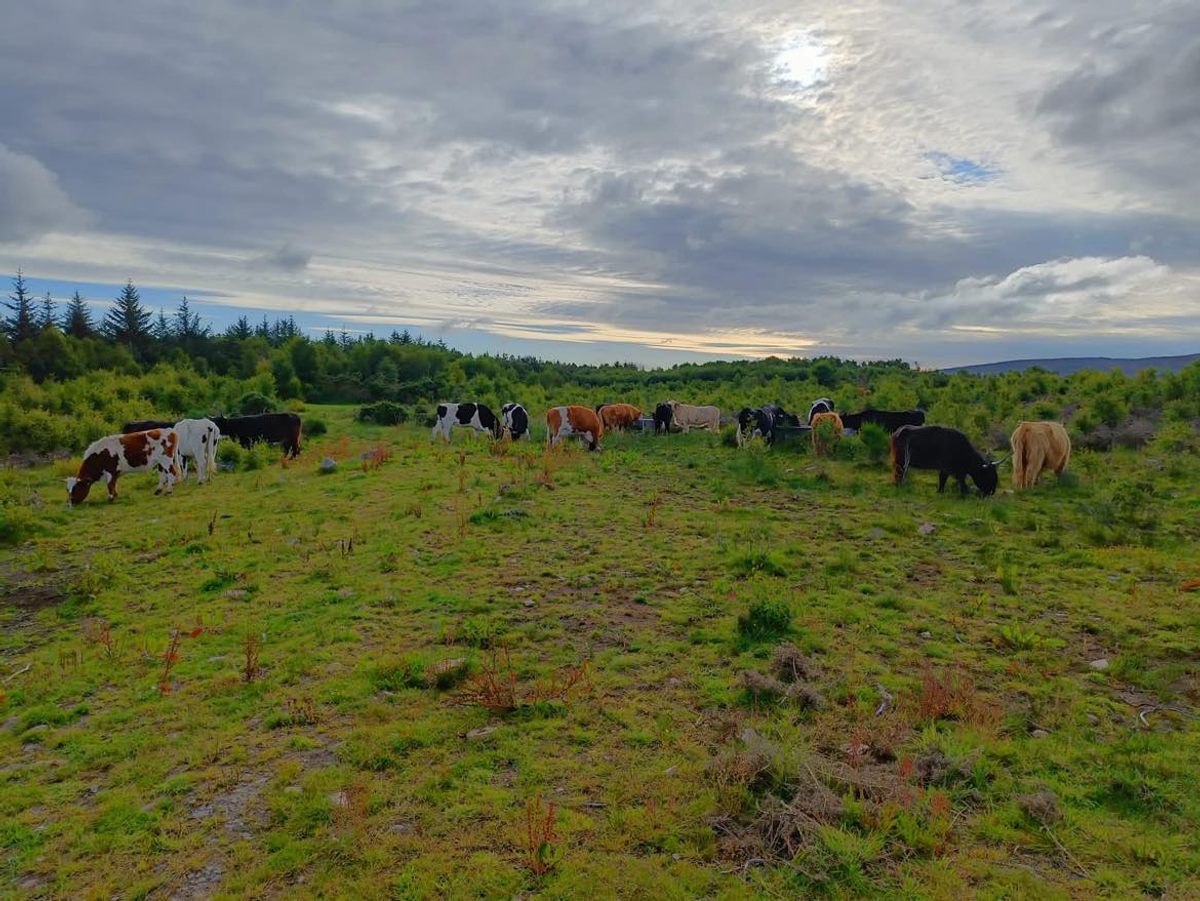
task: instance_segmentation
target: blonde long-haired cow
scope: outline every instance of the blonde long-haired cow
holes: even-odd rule
[[[1012,451],[1013,485],[1019,489],[1032,487],[1044,471],[1052,469],[1059,476],[1066,468],[1071,454],[1071,441],[1065,429],[1059,422],[1045,421],[1023,421],[1017,426],[1010,439]]]
[[[844,429],[843,423],[839,414],[832,412],[816,412],[811,419],[811,433],[814,455],[832,454],[833,446],[842,436]],[[827,422],[832,424],[833,428],[832,438],[833,442],[827,444],[820,436],[818,427]]]

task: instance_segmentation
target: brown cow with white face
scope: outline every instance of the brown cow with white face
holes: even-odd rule
[[[587,407],[575,405],[552,407],[546,414],[547,428],[547,440],[550,447],[556,446],[567,437],[576,436],[587,442],[590,450],[598,450],[599,442],[604,433],[604,427],[598,415]]]
[[[110,502],[115,501],[117,494],[116,487],[119,476],[127,472],[144,471],[156,472],[159,476],[159,485],[154,494],[169,493],[181,476],[177,454],[179,442],[176,430],[167,428],[107,436],[92,443],[86,450],[76,476],[66,480],[69,504],[73,506],[83,502],[88,495],[92,484],[98,481],[106,483]]]

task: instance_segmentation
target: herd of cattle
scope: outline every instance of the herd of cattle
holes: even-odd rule
[[[199,482],[205,482],[216,468],[216,446],[221,437],[236,439],[244,448],[260,441],[280,445],[285,454],[295,459],[301,447],[301,420],[297,414],[280,412],[238,417],[219,417],[173,421],[145,420],[127,423],[120,434],[100,438],[87,447],[76,476],[66,480],[70,505],[81,504],[97,481],[105,483],[110,501],[117,499],[117,478],[126,472],[147,471],[160,477],[156,494],[168,492],[187,475],[189,461],[194,464]],[[770,445],[787,429],[808,430],[818,451],[824,436],[840,436],[847,429],[857,431],[872,423],[890,434],[890,457],[894,482],[901,484],[910,469],[936,470],[939,474],[938,492],[943,492],[949,477],[954,477],[963,496],[967,496],[969,477],[984,497],[996,492],[999,466],[1005,460],[991,460],[977,450],[960,430],[926,424],[923,410],[889,411],[866,409],[856,413],[838,414],[831,399],[822,397],[812,403],[805,422],[776,403],[741,409],[734,419],[738,447],[756,438]],[[595,451],[606,432],[652,428],[656,435],[699,428],[718,433],[724,423],[718,406],[686,404],[671,400],[657,404],[652,418],[644,418],[641,409],[628,403],[601,404],[593,408],[577,405],[554,406],[546,413],[547,443],[551,448],[574,436]],[[1065,429],[1058,422],[1022,422],[1011,436],[1013,483],[1017,488],[1030,488],[1045,470],[1061,475],[1070,459],[1071,444]],[[497,439],[519,440],[530,436],[530,417],[520,403],[503,404],[499,417],[484,403],[439,403],[430,440],[449,440],[454,426],[469,428]]]

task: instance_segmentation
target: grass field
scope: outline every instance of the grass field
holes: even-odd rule
[[[322,408],[330,429],[287,468],[263,452],[204,487],[189,483],[158,499],[148,475],[125,476],[119,501],[65,509],[64,465],[0,472],[7,513],[31,531],[0,551],[0,879],[4,896],[102,898],[242,896],[715,898],[885,895],[889,897],[1200,897],[1200,571],[1200,459],[1159,445],[1139,453],[1076,454],[1068,477],[1022,494],[983,499],[936,495],[934,473],[893,488],[883,465],[778,449],[734,452],[710,436],[610,436],[602,453],[489,444],[457,433],[452,447],[430,446],[426,429],[358,426],[347,408]],[[340,461],[331,475],[317,472],[325,455]]]

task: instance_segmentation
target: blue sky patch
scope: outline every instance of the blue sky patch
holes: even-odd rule
[[[978,184],[992,180],[1001,174],[1001,170],[981,162],[962,157],[956,157],[941,151],[932,151],[925,154],[925,158],[935,165],[944,179],[965,185]]]

